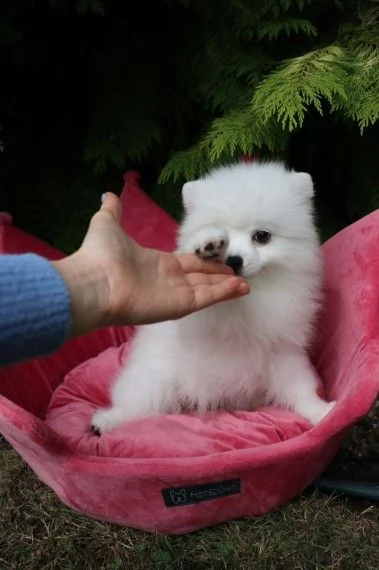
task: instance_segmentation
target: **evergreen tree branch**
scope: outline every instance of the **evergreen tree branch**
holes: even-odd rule
[[[281,123],[283,129],[293,130],[303,124],[307,108],[312,104],[321,115],[322,113],[322,98],[332,105],[336,97],[340,100],[347,98],[346,91],[349,81],[349,76],[353,68],[353,64],[345,49],[337,45],[330,45],[307,53],[301,56],[285,61],[259,84],[255,92],[252,102],[254,110],[261,113],[266,121],[274,117]]]
[[[269,123],[263,122],[259,114],[254,113],[250,105],[241,109],[233,111],[224,117],[215,119],[198,143],[186,151],[174,154],[161,172],[159,182],[175,181],[180,178],[189,179],[202,175],[211,167],[240,158],[244,155],[264,150],[273,153],[278,152],[284,148],[287,139],[286,134],[274,120]]]
[[[317,30],[309,20],[297,18],[287,18],[269,20],[258,26],[257,35],[257,39],[260,40],[267,38],[271,40],[277,39],[279,35],[284,33],[288,36],[294,34],[303,33],[308,36],[317,36]]]

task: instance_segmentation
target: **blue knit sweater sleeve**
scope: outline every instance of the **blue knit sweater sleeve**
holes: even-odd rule
[[[33,254],[22,254],[18,255],[0,255],[0,366],[49,353],[57,349],[68,338],[71,322],[69,293],[65,283],[60,275],[46,259]]]

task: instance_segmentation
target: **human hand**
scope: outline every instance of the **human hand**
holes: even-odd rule
[[[122,210],[120,201],[113,193],[107,193],[101,208],[93,217],[82,245],[78,251],[66,258],[52,263],[64,278],[70,291],[72,304],[72,336],[83,334],[97,327],[120,324],[144,324],[179,318],[193,312],[207,307],[215,303],[242,296],[249,292],[249,285],[240,277],[233,276],[230,268],[218,262],[204,261],[193,255],[168,253],[142,247],[132,240],[122,229],[119,223]]]

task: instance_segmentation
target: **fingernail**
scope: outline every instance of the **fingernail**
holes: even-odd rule
[[[107,193],[103,193],[101,197],[101,203],[104,203]]]
[[[241,287],[242,290],[245,295],[249,294],[251,290],[250,286],[248,284],[244,283]]]

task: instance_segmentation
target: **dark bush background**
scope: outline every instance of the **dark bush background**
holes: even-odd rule
[[[257,64],[257,81],[277,62],[314,48],[314,40],[306,35],[286,35],[258,42],[256,38],[247,39],[238,32],[243,7],[255,5],[247,0],[193,1],[140,0],[136,2],[84,0],[78,2],[67,0],[1,0],[0,14],[0,139],[5,147],[0,154],[0,209],[11,211],[17,225],[69,252],[79,244],[90,215],[98,206],[101,193],[106,190],[121,191],[123,171],[133,168],[142,172],[142,185],[158,202],[175,215],[179,214],[181,179],[157,184],[160,173],[174,152],[187,149],[196,142],[212,120],[223,115],[248,88],[248,81],[243,74],[236,80],[243,58],[261,58]],[[311,172],[316,182],[318,220],[324,238],[379,206],[377,143],[378,125],[371,125],[361,133],[357,125],[342,114],[332,116],[325,105],[323,117],[309,107],[303,125],[286,136],[285,146],[277,154],[294,167]],[[289,3],[289,19],[306,10],[306,16],[319,30],[318,41],[332,41],[342,21],[358,22],[357,2],[318,1]],[[262,156],[271,154],[262,148]]]

